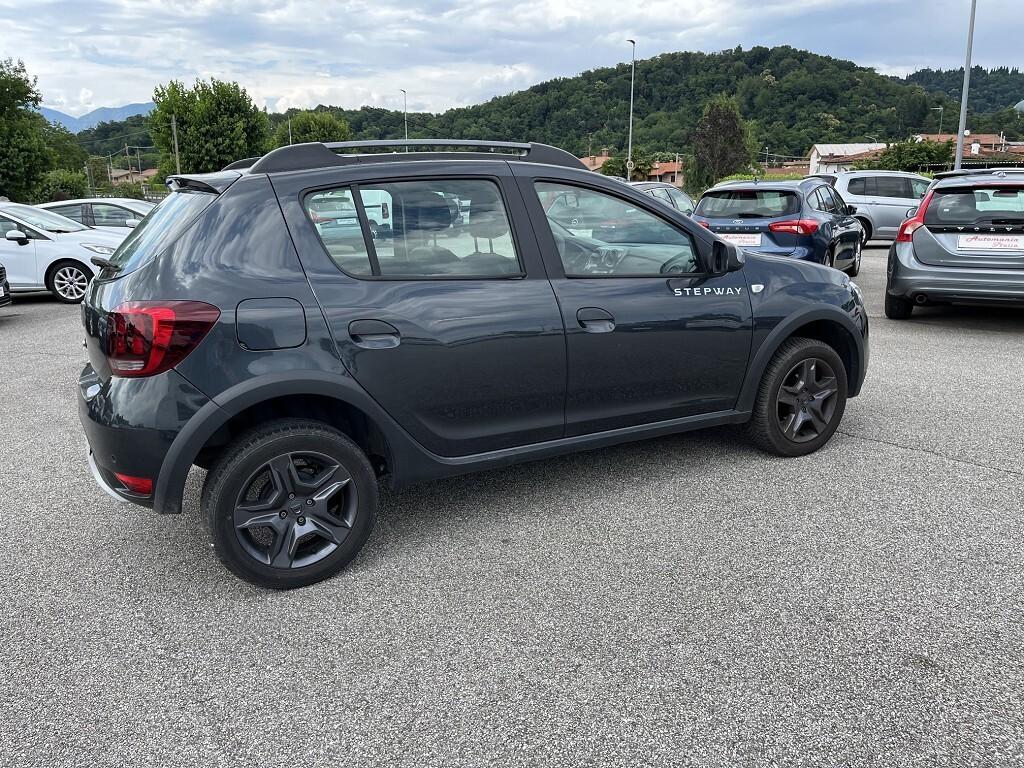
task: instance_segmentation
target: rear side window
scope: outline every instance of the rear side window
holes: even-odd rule
[[[108,204],[93,203],[92,208],[94,221],[96,226],[122,227],[126,227],[129,219],[141,220],[142,216],[129,211],[121,207]]]
[[[848,186],[848,192],[853,195],[863,195],[868,194],[867,189],[867,179],[863,178],[854,178],[849,181]]]
[[[874,182],[876,189],[875,194],[880,197],[909,199],[914,197],[911,190],[909,179],[903,177],[883,176],[874,177]]]
[[[443,278],[503,278],[523,274],[511,231],[509,218],[497,184],[489,180],[443,179],[365,184],[357,187],[318,191],[306,197],[306,208],[328,253],[342,270],[356,276],[375,276],[412,279]]]
[[[706,193],[698,203],[695,214],[710,218],[772,218],[799,213],[801,205],[798,195],[794,192],[774,190],[723,190]]]
[[[925,212],[924,223],[930,226],[959,226],[979,224],[991,225],[996,224],[1017,225],[1024,224],[1024,187],[993,186],[967,189],[936,189],[933,197]]]
[[[151,211],[117,248],[108,261],[120,268],[119,272],[123,274],[141,267],[173,243],[204,210],[217,198],[214,193],[185,190],[178,190],[170,194]]]
[[[73,220],[81,224],[85,223],[83,219],[82,207],[79,203],[74,205],[58,206],[50,207],[48,210]]]

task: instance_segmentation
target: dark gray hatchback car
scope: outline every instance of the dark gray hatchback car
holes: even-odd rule
[[[208,469],[201,501],[214,550],[230,570],[253,583],[282,589],[311,583],[337,572],[359,552],[373,525],[379,482],[397,490],[419,481],[713,425],[745,423],[756,444],[785,457],[806,454],[827,443],[864,379],[868,361],[868,323],[859,291],[845,274],[815,264],[744,253],[637,190],[587,171],[568,153],[538,144],[415,141],[421,153],[401,142],[294,145],[207,175],[178,175],[169,180],[172,192],[101,266],[82,307],[89,361],[80,378],[80,409],[96,481],[113,496],[167,513],[180,511],[186,476],[194,464]],[[563,224],[548,211],[569,202],[604,212],[602,220]],[[340,237],[337,222],[322,215],[324,197],[356,216]],[[369,208],[393,222],[387,238],[373,237]]]
[[[889,253],[885,308],[886,315],[893,319],[905,319],[911,316],[914,306],[945,304],[1024,306],[1024,169],[1010,169],[950,172],[938,175],[920,204],[901,225]]]

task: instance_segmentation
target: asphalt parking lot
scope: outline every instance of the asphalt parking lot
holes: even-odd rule
[[[164,517],[117,504],[96,487],[86,466],[73,386],[84,359],[78,309],[33,296],[0,311],[0,462],[4,537],[0,549],[0,765],[406,765],[410,766],[549,765],[1012,766],[1024,762],[1024,448],[1024,312],[933,308],[899,324],[882,316],[885,248],[872,248],[859,279],[872,312],[872,362],[863,396],[850,402],[841,431],[825,450],[804,459],[782,461],[756,452],[735,429],[678,436],[422,486],[382,500],[377,529],[353,567],[328,582],[290,593],[263,592],[228,575],[209,551],[196,506],[201,472],[193,472],[185,515]]]

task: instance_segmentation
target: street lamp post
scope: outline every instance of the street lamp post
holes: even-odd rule
[[[403,94],[404,129],[406,143],[409,138],[408,125],[407,94],[406,89],[399,89]],[[406,152],[408,152],[408,146],[406,146]]]
[[[635,77],[635,40],[629,38],[632,48],[632,52],[630,98],[628,140],[627,161],[627,181],[631,181],[631,177],[633,165],[632,156],[633,118],[634,93]]]
[[[964,73],[957,140],[957,144],[954,169],[959,170],[962,165],[964,142],[964,136],[966,128],[967,111],[970,79],[973,41],[977,0],[972,0],[971,6]]]
[[[937,107],[931,108],[931,111],[940,111],[939,122],[939,128],[938,132],[941,138],[942,130],[942,125],[944,110],[944,106]]]

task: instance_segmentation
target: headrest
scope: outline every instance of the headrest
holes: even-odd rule
[[[490,239],[498,238],[508,232],[508,222],[501,202],[497,192],[488,185],[481,188],[479,193],[474,195],[470,202],[469,211],[469,227],[470,233],[473,237]]]

